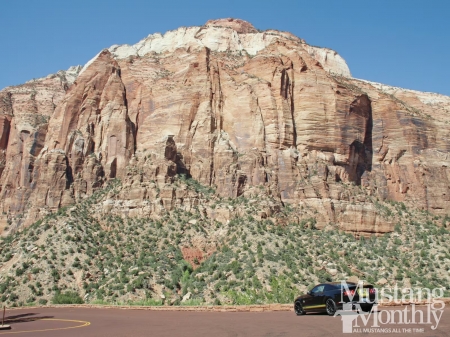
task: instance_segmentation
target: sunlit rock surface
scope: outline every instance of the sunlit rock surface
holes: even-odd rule
[[[3,213],[0,228],[5,227],[7,219],[14,219],[15,228],[28,224],[50,211],[69,205],[87,196],[113,178],[120,178],[128,191],[123,196],[131,215],[154,214],[196,202],[196,197],[172,185],[176,174],[186,174],[204,185],[213,187],[218,195],[232,198],[251,193],[256,186],[282,204],[302,205],[316,210],[319,228],[331,223],[351,232],[380,233],[391,231],[394,225],[381,216],[375,200],[393,200],[441,215],[450,213],[450,125],[450,97],[391,87],[352,78],[344,59],[330,49],[310,46],[303,40],[287,32],[257,30],[250,23],[236,19],[209,20],[205,26],[182,28],[162,34],[153,34],[134,45],[116,45],[102,51],[83,67],[77,67],[0,91],[0,206]],[[227,210],[216,213],[222,222],[234,215]]]

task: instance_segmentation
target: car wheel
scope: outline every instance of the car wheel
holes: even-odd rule
[[[298,301],[296,302],[295,302],[294,306],[294,310],[297,316],[304,315],[306,314],[305,310],[303,308],[302,304]]]
[[[364,312],[370,312],[372,310],[373,304],[361,304],[360,307],[361,305],[361,310]]]
[[[336,305],[334,301],[330,298],[326,301],[326,311],[329,316],[334,316],[336,312]]]

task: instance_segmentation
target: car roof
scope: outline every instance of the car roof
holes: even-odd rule
[[[315,286],[317,286],[322,285],[326,285],[339,286],[343,283],[339,282],[323,282],[325,283],[320,283]],[[358,284],[354,282],[346,282],[347,286],[348,285],[356,286]],[[363,285],[368,286],[372,286],[372,284],[366,283]]]
[[[327,282],[323,283],[320,284],[338,285],[341,285],[341,282]],[[356,283],[352,282],[346,282],[347,284],[356,285]]]
[[[322,285],[326,285],[339,286],[341,285],[341,282],[323,282],[325,283],[320,283],[314,286],[314,287]],[[346,281],[347,285],[350,285],[353,286],[357,284],[353,282],[347,282]]]

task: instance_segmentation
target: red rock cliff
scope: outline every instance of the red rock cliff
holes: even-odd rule
[[[450,97],[412,91],[353,79],[344,60],[334,51],[310,46],[290,33],[274,31],[260,32],[243,20],[224,19],[210,21],[204,27],[191,27],[149,36],[135,45],[114,46],[101,52],[79,72],[78,68],[19,86],[6,88],[0,92],[0,205],[5,217],[25,212],[27,224],[49,210],[70,204],[91,193],[110,179],[119,178],[132,187],[123,199],[165,204],[177,199],[177,194],[166,187],[177,173],[187,173],[204,185],[214,186],[219,195],[236,197],[259,185],[283,202],[306,205],[318,211],[319,224],[336,223],[351,231],[381,232],[390,230],[392,226],[380,217],[372,199],[403,201],[409,205],[440,214],[450,213],[450,137]],[[361,186],[361,194],[357,199],[348,192],[349,185]],[[157,198],[152,190],[156,185],[162,191]]]

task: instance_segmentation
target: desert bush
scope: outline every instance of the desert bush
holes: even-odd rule
[[[73,291],[67,291],[63,293],[57,292],[56,292],[52,300],[53,305],[54,304],[83,304],[84,302],[83,300],[77,292]]]

